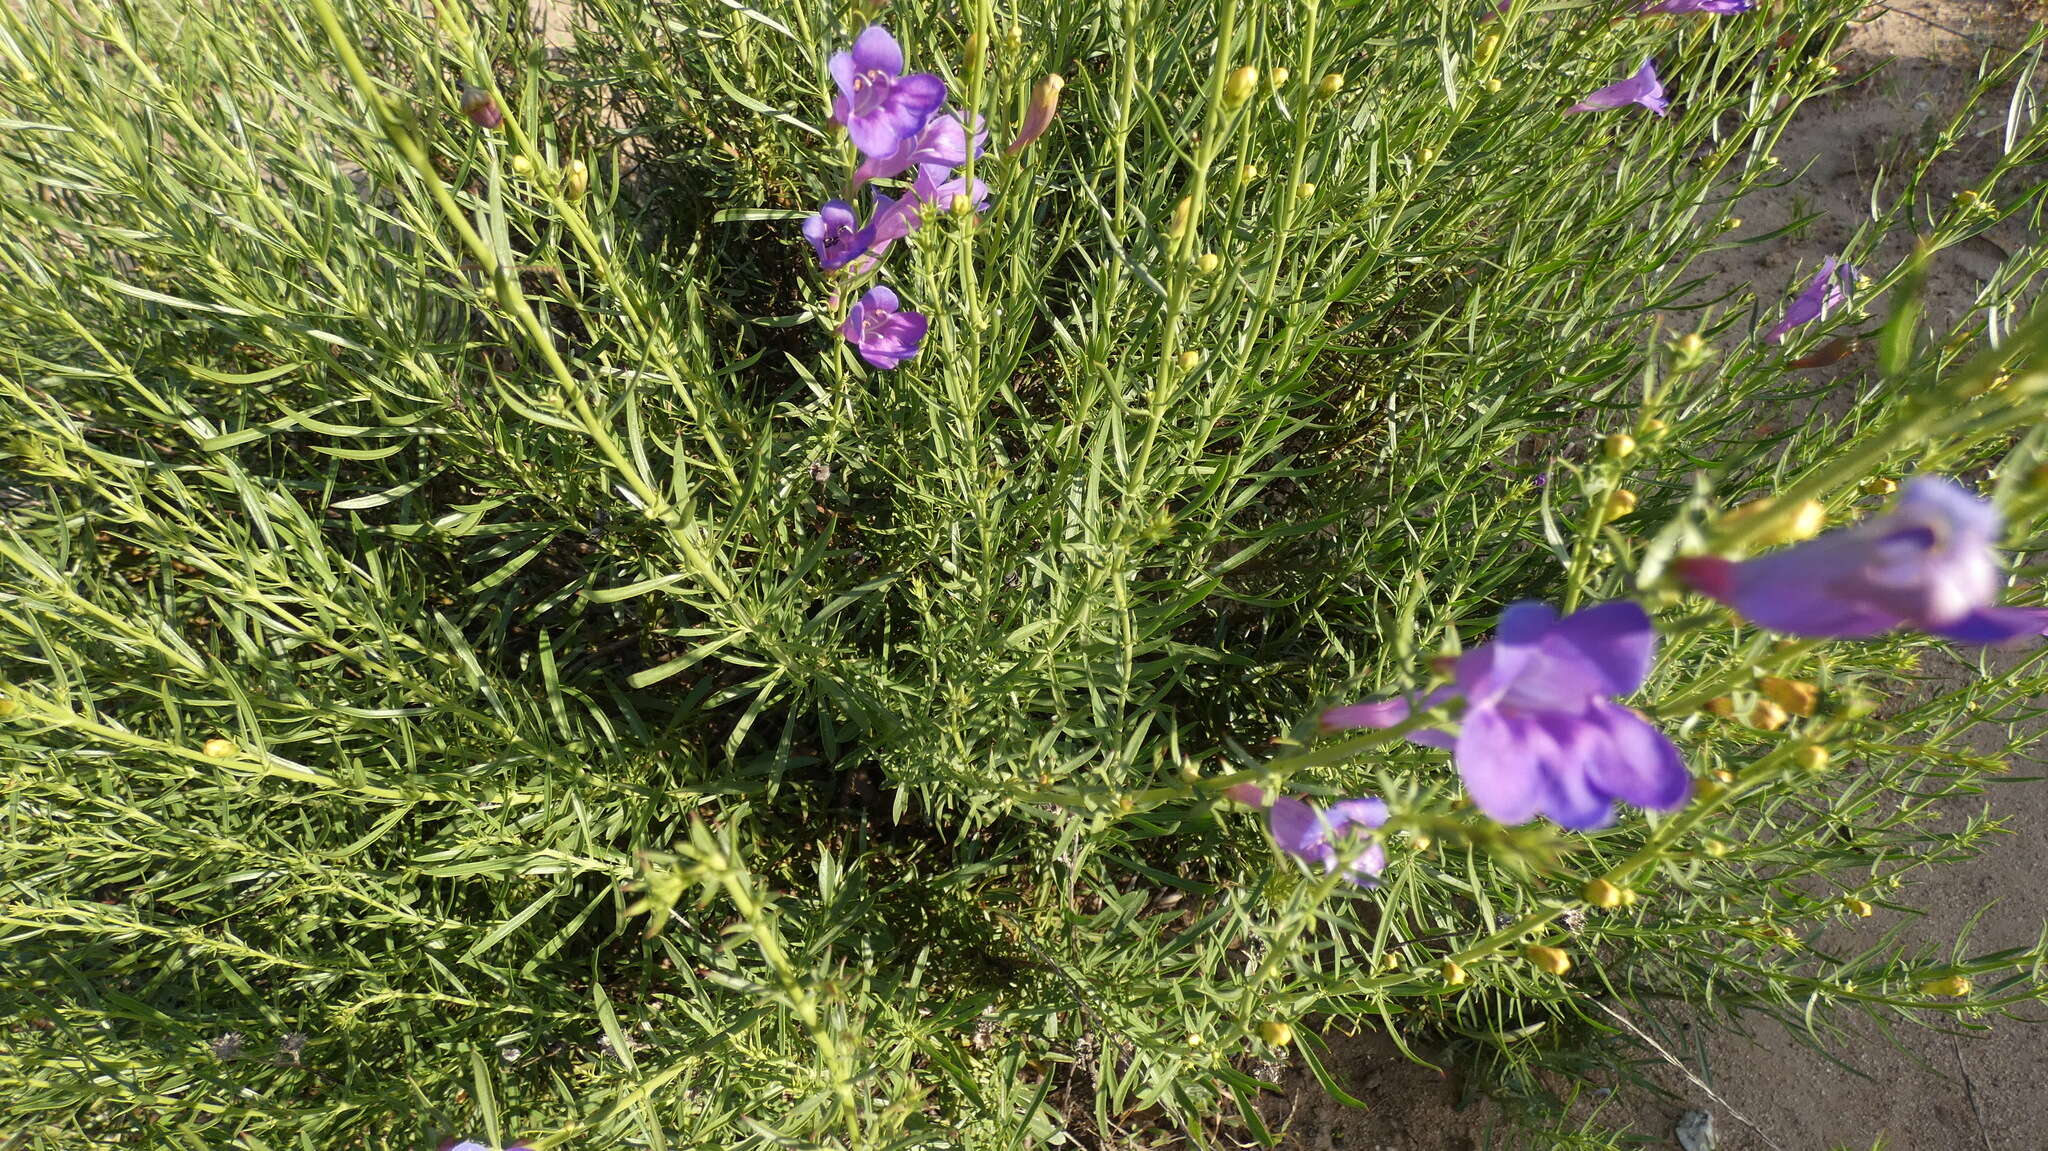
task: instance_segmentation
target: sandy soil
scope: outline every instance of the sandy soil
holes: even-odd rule
[[[1831,1059],[1765,1020],[1752,1035],[1669,1019],[1642,1021],[1678,1062],[1651,1073],[1678,1101],[1639,1092],[1612,1098],[1604,1119],[1626,1122],[1652,1148],[1678,1148],[1673,1128],[1682,1111],[1696,1106],[1714,1113],[1719,1151],[1865,1151],[1879,1144],[1894,1151],[2013,1151],[2048,1147],[2048,1035],[2019,1022],[2000,1022],[1987,1037],[1908,1027],[1886,1036],[1867,1026],[1830,1045]],[[1769,245],[1730,248],[1701,268],[1712,277],[1704,299],[1751,283],[1768,300],[1823,256],[1836,254],[1864,214],[1879,166],[1953,113],[1974,84],[1977,58],[1987,49],[2016,41],[2040,6],[2008,0],[1892,0],[1855,32],[1849,44],[1857,63],[1887,65],[1864,82],[1810,106],[1778,152],[1798,180],[1745,201],[1743,234],[1762,234],[1808,212],[1823,216],[1804,232]],[[1336,1038],[1332,1070],[1350,1092],[1376,1105],[1366,1112],[1337,1105],[1309,1081],[1289,1101],[1288,1147],[1311,1151],[1469,1151],[1511,1145],[1491,1104],[1466,1100],[1460,1083],[1400,1057],[1384,1040]],[[1977,860],[1933,873],[1906,893],[1926,913],[1908,928],[1911,939],[1954,940],[1987,903],[1997,907],[1973,928],[1972,951],[2033,945],[2048,919],[2048,784],[2020,782],[1988,796],[2013,831]],[[1928,284],[1930,314],[1940,320],[1967,311],[1978,284],[2006,255],[1995,232],[1948,253]],[[1943,198],[1967,185],[1995,159],[1995,139],[1972,140],[1931,192]],[[1844,948],[1897,923],[1894,915],[1827,942]],[[1958,665],[1945,672],[1959,679],[1971,673]],[[1959,802],[1955,818],[1977,807]]]

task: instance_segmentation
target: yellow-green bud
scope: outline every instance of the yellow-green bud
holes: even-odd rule
[[[1623,899],[1623,890],[1604,878],[1596,878],[1585,885],[1581,893],[1583,899],[1588,903],[1601,908],[1613,908],[1620,905]]]
[[[1702,845],[1702,849],[1710,858],[1723,858],[1729,853],[1730,847],[1726,842],[1717,838],[1707,838]]]
[[[563,172],[564,179],[563,190],[566,197],[572,200],[581,198],[587,190],[589,182],[589,171],[584,161],[580,159],[571,159],[564,165]]]
[[[1605,505],[1603,520],[1609,521],[1625,517],[1633,513],[1638,507],[1638,498],[1634,492],[1626,489],[1616,489],[1609,495]]]
[[[1278,67],[1271,70],[1269,76],[1269,83],[1272,88],[1277,90],[1285,86],[1291,77],[1291,71],[1285,67]]]
[[[1861,918],[1867,918],[1872,916],[1874,912],[1874,906],[1870,903],[1859,898],[1847,898],[1844,902],[1845,908],[1853,914]]]
[[[1277,1048],[1289,1045],[1293,1038],[1293,1030],[1290,1024],[1283,1021],[1271,1020],[1260,1023],[1258,1028],[1261,1039],[1269,1046]]]
[[[1764,676],[1757,683],[1763,695],[1782,706],[1790,713],[1803,717],[1809,717],[1815,714],[1819,699],[1819,689],[1812,683],[1775,676]]]
[[[1257,180],[1262,173],[1256,164],[1245,163],[1240,166],[1237,172],[1237,181],[1241,186]]]
[[[0,696],[0,719],[11,718],[19,712],[20,706],[19,701],[7,696]]]
[[[222,759],[231,757],[237,754],[238,750],[237,745],[228,739],[216,737],[205,741],[201,748],[202,753],[209,758]]]
[[[1663,419],[1652,417],[1642,421],[1642,430],[1645,435],[1654,437],[1664,435],[1669,429],[1668,423]]]
[[[1483,36],[1475,52],[1475,60],[1482,64],[1491,61],[1500,48],[1502,41],[1502,35],[1497,31],[1492,31]]]
[[[1828,768],[1831,757],[1828,749],[1824,746],[1815,744],[1801,747],[1794,754],[1795,761],[1804,770],[1810,773],[1820,773]]]
[[[1489,93],[1497,93],[1502,89],[1503,85],[1501,80],[1496,77],[1488,77],[1483,82],[1482,86],[1485,91]]]
[[[1255,67],[1243,66],[1233,71],[1226,80],[1223,91],[1224,107],[1233,109],[1246,103],[1255,92],[1258,84],[1259,74]]]
[[[975,202],[971,197],[965,194],[955,194],[949,204],[949,212],[956,217],[964,217],[971,216],[975,210]]]
[[[1440,966],[1440,973],[1445,983],[1451,986],[1461,986],[1467,981],[1467,972],[1462,966],[1454,961],[1446,960]]]
[[[522,177],[529,176],[533,169],[532,162],[524,155],[517,155],[512,158],[509,165],[512,172]]]
[[[1177,239],[1185,234],[1192,211],[1192,196],[1182,198],[1176,205],[1166,230],[1166,234],[1169,239]]]
[[[1206,276],[1214,273],[1220,266],[1220,257],[1215,253],[1211,252],[1202,254],[1196,261],[1196,268],[1199,273]]]
[[[1524,948],[1524,955],[1533,965],[1553,975],[1562,976],[1568,973],[1572,967],[1572,960],[1566,952],[1560,949],[1542,945],[1532,945]]]
[[[1637,452],[1638,444],[1634,436],[1624,433],[1616,433],[1606,436],[1603,442],[1603,452],[1607,458],[1617,460],[1624,459]]]
[[[1298,198],[1306,199],[1312,197],[1315,193],[1316,189],[1316,185],[1311,182],[1303,181],[1296,185],[1295,193]]]
[[[1339,73],[1330,73],[1323,77],[1318,86],[1318,92],[1325,97],[1332,97],[1339,93],[1345,87],[1345,77]]]
[[[1922,992],[1931,996],[1958,997],[1968,995],[1972,990],[1973,985],[1969,979],[1959,974],[1923,982],[1918,986]]]
[[[1430,165],[1437,159],[1438,153],[1434,148],[1424,147],[1417,150],[1416,159],[1420,165]]]
[[[1775,731],[1784,727],[1789,720],[1789,715],[1782,706],[1771,700],[1764,699],[1758,701],[1749,713],[1748,719],[1751,726],[1768,731]]]
[[[1899,485],[1896,480],[1889,477],[1872,477],[1865,480],[1859,485],[1862,492],[1869,495],[1884,496],[1892,494],[1898,491]]]
[[[1199,367],[1203,361],[1203,354],[1198,350],[1189,349],[1182,352],[1178,355],[1176,362],[1183,371],[1192,371]]]
[[[1826,507],[1817,500],[1809,499],[1801,502],[1776,530],[1769,534],[1768,543],[1789,543],[1810,539],[1820,534],[1826,523]]]

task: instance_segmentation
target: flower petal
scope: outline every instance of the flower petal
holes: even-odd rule
[[[1594,785],[1606,794],[1649,810],[1668,811],[1682,806],[1691,790],[1691,778],[1677,749],[1663,733],[1633,709],[1602,701],[1589,711],[1587,718],[1597,734],[1589,743],[1588,775]]]
[[[883,25],[869,25],[856,39],[851,52],[851,60],[861,71],[879,70],[892,77],[900,75],[905,64],[899,43]]]
[[[1934,633],[1955,641],[1974,644],[1997,645],[2048,634],[2048,608],[1993,607],[1978,610],[1954,622],[1933,629]]]
[[[1282,795],[1274,801],[1268,813],[1269,828],[1275,843],[1282,851],[1311,863],[1324,863],[1330,858],[1331,850],[1325,839],[1325,828],[1319,813],[1305,801]]]
[[[1456,743],[1453,761],[1476,807],[1501,824],[1520,824],[1537,814],[1544,790],[1537,764],[1549,742],[1526,720],[1508,716],[1491,707],[1468,705]]]
[[[1581,610],[1559,622],[1550,633],[1599,676],[1601,695],[1624,696],[1639,690],[1649,674],[1658,635],[1646,611],[1637,602],[1624,600],[1605,603]]]

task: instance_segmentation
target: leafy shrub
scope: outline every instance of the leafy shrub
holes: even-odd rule
[[[1820,1027],[1825,1010],[1993,1012],[2034,999],[2039,950],[1982,954],[1901,934],[1856,957],[1802,948],[1832,918],[1899,908],[1906,874],[1974,851],[1995,819],[1938,820],[1942,798],[1980,792],[2017,750],[1964,741],[2028,719],[2048,680],[2033,654],[1946,689],[1923,679],[1924,636],[1786,644],[1675,588],[1672,558],[1782,532],[1810,496],[1838,523],[1874,512],[1884,478],[1916,470],[1981,478],[2025,554],[2043,523],[2041,246],[2017,248],[1958,328],[1935,331],[1915,303],[1923,261],[2038,204],[2033,105],[2014,99],[1993,177],[1957,204],[1926,203],[1923,180],[1963,136],[1950,128],[1848,246],[1870,279],[1781,349],[1759,341],[1781,298],[1702,300],[1694,259],[1735,242],[1743,194],[1779,178],[1769,150],[1801,103],[1841,85],[1827,57],[1856,3],[1776,5],[1738,17],[1616,19],[1618,5],[1519,4],[1495,20],[1439,3],[891,5],[910,58],[989,121],[987,212],[936,215],[887,257],[886,277],[932,321],[920,355],[893,372],[867,368],[831,329],[844,305],[799,238],[798,221],[842,190],[852,153],[826,123],[827,61],[871,15],[836,5],[585,1],[570,49],[547,50],[511,5],[30,3],[1,12],[7,453],[0,582],[7,1036],[0,1072],[13,1123],[44,1145],[418,1147],[454,1133],[537,1146],[1029,1146],[1266,1131],[1254,1102],[1275,1060],[1299,1058],[1324,1080],[1322,1035],[1369,1023],[1398,1037],[1460,1035],[1501,1092],[1541,1096],[1544,1068],[1585,1068],[1608,1001],[1675,997]],[[1495,826],[1467,806],[1445,755],[1376,733],[1311,744],[1317,708],[1426,685],[1433,655],[1478,641],[1510,601],[1590,602],[1641,594],[1667,635],[1639,707],[1677,741],[1700,786],[1690,807],[1584,834]],[[1249,781],[1318,796],[1384,795],[1386,869],[1371,892],[1295,865],[1221,785]],[[1656,55],[1673,112],[1563,110]],[[1003,156],[1048,72],[1067,79],[1050,131]],[[1787,722],[1762,693],[1811,689],[1814,715]],[[2032,55],[1988,70],[1983,95],[2031,74]],[[1886,238],[1912,233],[1919,254],[1884,267]],[[1816,367],[1855,334],[1879,349]]]

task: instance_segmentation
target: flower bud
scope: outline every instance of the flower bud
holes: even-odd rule
[[[1723,858],[1729,853],[1730,847],[1726,842],[1717,838],[1707,838],[1702,845],[1702,849],[1710,858]]]
[[[1205,276],[1213,274],[1220,266],[1220,257],[1215,253],[1211,252],[1202,254],[1196,261],[1196,268],[1199,273]]]
[[[1872,477],[1863,481],[1859,486],[1860,490],[1865,494],[1877,496],[1885,496],[1890,495],[1898,491],[1899,485],[1896,480],[1888,477]]]
[[[1604,878],[1597,878],[1584,885],[1581,895],[1585,902],[1601,908],[1613,908],[1621,904],[1623,896],[1622,890]]]
[[[1291,1025],[1283,1021],[1270,1020],[1261,1023],[1258,1029],[1261,1039],[1268,1045],[1276,1048],[1288,1046],[1294,1037]]]
[[[1829,765],[1831,755],[1825,746],[1815,744],[1801,747],[1794,754],[1795,762],[1805,771],[1816,774],[1825,771]]]
[[[523,177],[530,176],[533,169],[532,162],[524,155],[516,155],[510,160],[509,167],[514,174]]]
[[[1637,902],[1638,896],[1638,892],[1633,888],[1622,888],[1620,892],[1620,904],[1625,907],[1632,906]]]
[[[216,737],[206,740],[202,745],[201,750],[204,755],[210,758],[221,759],[230,758],[237,754],[238,748],[236,744],[228,739]]]
[[[1467,981],[1467,972],[1462,966],[1454,961],[1446,960],[1440,966],[1440,973],[1445,983],[1451,986],[1461,986]]]
[[[1434,163],[1438,155],[1434,148],[1424,147],[1417,150],[1416,159],[1419,165],[1427,166]]]
[[[1630,490],[1618,488],[1609,494],[1604,509],[1603,522],[1610,521],[1628,516],[1636,510],[1638,505],[1638,497]]]
[[[1763,695],[1782,706],[1793,715],[1809,717],[1815,714],[1819,698],[1819,689],[1812,683],[1775,676],[1764,676],[1758,682],[1758,686]]]
[[[1924,993],[1931,996],[1958,997],[1967,995],[1972,991],[1973,985],[1969,979],[1959,974],[1930,980],[1921,983],[1918,988]]]
[[[1488,77],[1483,81],[1482,86],[1485,91],[1489,93],[1497,93],[1503,88],[1502,81],[1496,77]]]
[[[1017,138],[1006,150],[1006,155],[1014,155],[1040,137],[1048,128],[1056,115],[1061,91],[1064,86],[1064,78],[1055,72],[1040,80],[1034,86],[1029,104]]]
[[[8,696],[0,695],[0,719],[10,718],[19,712],[20,708],[19,702]]]
[[[1198,350],[1189,349],[1180,353],[1177,358],[1177,365],[1184,371],[1192,371],[1199,367],[1203,361],[1203,354]]]
[[[1291,76],[1291,71],[1285,67],[1278,67],[1271,70],[1269,77],[1269,84],[1275,91],[1286,85]]]
[[[459,104],[462,113],[477,127],[487,130],[495,130],[503,123],[502,113],[495,101],[487,92],[479,88],[465,85],[460,91]]]
[[[1687,371],[1701,367],[1713,358],[1714,351],[1699,332],[1691,332],[1668,344],[1667,347],[1672,357],[1674,370]]]
[[[1261,785],[1253,783],[1239,783],[1224,789],[1224,795],[1235,802],[1257,808],[1264,808],[1268,805],[1265,790]]]
[[[1825,528],[1827,514],[1825,506],[1817,500],[1810,499],[1801,501],[1773,532],[1768,533],[1765,543],[1792,543],[1814,538]]]
[[[1663,419],[1652,417],[1642,421],[1642,430],[1645,435],[1656,437],[1664,435],[1669,429],[1668,423]]]
[[[1734,701],[1729,697],[1723,696],[1709,700],[1703,705],[1702,710],[1717,717],[1728,718],[1734,715]]]
[[[1316,189],[1316,185],[1311,182],[1304,181],[1296,185],[1295,194],[1298,198],[1305,199],[1312,197],[1315,193]]]
[[[1615,461],[1623,459],[1637,452],[1638,444],[1634,437],[1625,433],[1614,433],[1605,437],[1602,447],[1604,456]]]
[[[1491,61],[1499,49],[1502,43],[1502,35],[1497,31],[1490,31],[1482,37],[1474,53],[1474,60],[1483,65]]]
[[[1524,949],[1524,956],[1533,964],[1542,970],[1554,975],[1563,976],[1572,969],[1572,960],[1566,952],[1560,949],[1542,945],[1530,945]]]
[[[1742,218],[1738,216],[1731,216],[1724,224],[1725,230],[1733,230],[1742,226],[1744,222]]]
[[[1324,97],[1333,97],[1343,89],[1345,84],[1345,77],[1339,73],[1325,74],[1318,86],[1318,93]]]
[[[1844,900],[1844,907],[1853,914],[1861,918],[1867,918],[1873,916],[1874,908],[1872,904],[1859,898],[1848,898]]]
[[[584,161],[580,159],[571,159],[563,166],[563,192],[567,198],[573,200],[580,199],[587,191],[589,180],[589,171]]]
[[[1693,786],[1693,795],[1699,802],[1711,802],[1718,799],[1726,793],[1726,788],[1723,783],[1712,779],[1696,780]]]
[[[1775,731],[1784,727],[1789,720],[1789,715],[1781,705],[1768,699],[1758,701],[1749,713],[1748,720],[1751,726],[1768,731]]]
[[[1166,230],[1166,236],[1170,239],[1179,239],[1186,231],[1192,211],[1192,196],[1182,198],[1176,205]]]
[[[955,194],[949,203],[949,212],[956,217],[967,217],[973,215],[976,209],[976,205],[973,198],[965,194]]]
[[[1247,185],[1257,180],[1261,174],[1260,170],[1256,164],[1245,163],[1240,166],[1236,175],[1238,185]]]
[[[1236,68],[1226,79],[1223,90],[1223,104],[1226,109],[1234,109],[1243,105],[1256,93],[1259,77],[1258,69],[1250,66]]]

